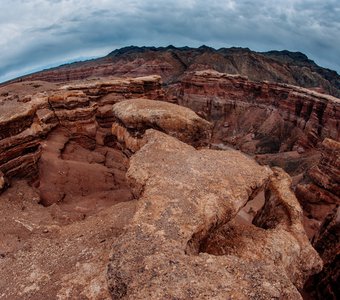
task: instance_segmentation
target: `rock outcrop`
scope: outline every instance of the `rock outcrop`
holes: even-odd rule
[[[158,75],[143,78],[115,79],[100,81],[75,82],[67,85],[53,85],[42,82],[16,84],[0,88],[0,210],[2,216],[0,220],[0,262],[2,271],[0,275],[0,298],[5,300],[38,299],[52,298],[59,299],[110,299],[106,279],[106,268],[112,241],[123,232],[123,228],[129,221],[135,211],[135,201],[125,178],[128,163],[128,159],[112,134],[111,129],[113,120],[112,105],[117,102],[132,98],[144,97],[162,99],[163,95]],[[9,181],[12,185],[6,190]]]
[[[290,190],[287,176],[277,172],[276,178],[268,188],[276,195],[267,199],[269,207],[278,203],[284,207],[281,213],[265,208],[261,220],[277,219],[272,231],[256,228],[259,232],[254,239],[254,246],[259,248],[267,241],[268,252],[260,257],[254,253],[253,249],[240,249],[231,254],[220,256],[202,253],[203,246],[209,248],[209,239],[219,227],[232,220],[241,208],[264,187],[272,173],[269,168],[260,166],[253,160],[236,151],[196,150],[190,146],[159,132],[148,130],[144,136],[145,144],[131,159],[127,176],[135,196],[139,199],[136,213],[124,234],[114,242],[111,261],[109,265],[108,274],[109,289],[113,299],[161,299],[165,298],[188,299],[224,299],[228,297],[240,299],[270,299],[280,297],[297,299],[301,298],[297,288],[301,288],[306,278],[321,269],[321,262],[316,252],[310,245],[302,225],[302,212],[296,199]],[[288,244],[281,249],[281,243]]]
[[[0,169],[7,178],[16,177],[38,177],[38,170],[37,163],[41,156],[42,149],[41,144],[48,134],[56,127],[63,127],[69,131],[70,139],[76,140],[86,148],[93,149],[97,143],[103,145],[112,142],[111,128],[113,119],[112,104],[129,98],[146,97],[153,99],[162,99],[163,95],[160,83],[160,77],[155,76],[132,79],[114,79],[103,81],[93,81],[74,83],[70,85],[50,88],[44,93],[35,93],[31,89],[32,95],[18,95],[13,91],[7,92],[8,87],[1,88],[7,91],[1,100],[0,111]],[[27,89],[25,85],[21,89]]]
[[[180,140],[196,147],[209,145],[212,128],[211,124],[197,115],[190,109],[169,103],[165,102],[143,99],[134,99],[118,103],[113,106],[113,113],[116,121],[113,123],[112,132],[117,138],[119,142],[124,143],[125,147],[134,152],[136,152],[141,146],[142,142],[141,138],[147,129],[153,128],[175,137]]]
[[[6,182],[3,174],[0,170],[0,193],[5,189],[6,185]]]
[[[325,266],[321,272],[311,277],[306,286],[306,290],[310,293],[313,298],[320,299],[337,299],[339,292],[339,287],[338,283],[340,279],[340,207],[337,207],[326,217],[317,236],[314,239],[313,245],[320,255],[324,262]]]
[[[303,212],[295,196],[291,189],[291,178],[281,169],[275,168],[270,180],[265,189],[265,203],[263,208],[259,210],[252,223],[254,224],[241,224],[234,221],[226,224],[217,230],[205,241],[204,248],[204,252],[216,255],[235,255],[247,259],[261,261],[271,261],[274,265],[283,267],[285,271],[286,276],[301,290],[305,282],[311,274],[318,272],[321,268],[321,261],[315,251],[310,245],[303,226]]]
[[[340,205],[340,143],[336,141],[327,138],[322,142],[321,149],[321,158],[317,165],[314,166],[307,171],[304,178],[296,187],[296,194],[304,210],[307,217],[306,222],[309,227],[314,226],[315,229],[312,236],[318,232],[319,226],[315,226],[321,224],[329,213],[338,206]]]

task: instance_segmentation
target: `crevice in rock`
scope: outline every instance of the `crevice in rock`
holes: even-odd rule
[[[232,221],[238,224],[242,224],[251,225],[256,215],[263,207],[265,203],[264,191],[266,188],[269,179],[262,184],[262,186],[254,189],[251,193],[246,203],[230,221],[230,219],[224,220],[218,223],[213,223],[208,230],[206,228],[197,232],[193,234],[191,239],[189,240],[185,249],[185,253],[188,255],[197,255],[200,253],[205,253],[209,247],[209,239],[221,228],[228,223]]]

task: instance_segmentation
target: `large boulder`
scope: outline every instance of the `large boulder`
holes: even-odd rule
[[[271,181],[272,171],[267,167],[260,166],[253,160],[237,151],[198,150],[169,136],[154,130],[148,130],[144,137],[145,144],[131,159],[127,176],[138,203],[137,210],[125,233],[114,242],[111,260],[108,269],[108,284],[113,299],[224,299],[271,299],[276,298],[301,299],[298,289],[306,276],[321,269],[320,259],[309,243],[301,224],[302,210],[286,183],[281,194],[289,199],[282,199],[288,216],[297,214],[288,227],[278,225],[286,222],[285,215],[278,215],[277,231],[269,231],[254,226],[260,232],[254,241],[254,248],[264,245],[269,248],[266,255],[259,257],[252,248],[244,249],[236,247],[234,253],[223,255],[215,255],[205,252],[206,242],[216,230],[233,219],[241,208]],[[290,266],[299,261],[292,275],[289,274]],[[279,248],[283,241],[288,241],[291,247]],[[269,254],[273,252],[279,259],[273,259]],[[303,262],[307,257],[309,262]]]
[[[124,142],[127,147],[134,152],[139,149],[141,143],[140,139],[146,130],[152,128],[166,133],[177,138],[183,142],[197,146],[202,146],[208,143],[211,135],[212,125],[207,121],[199,117],[196,113],[189,109],[181,106],[165,102],[145,99],[132,99],[116,103],[113,107],[113,111],[116,121],[113,125],[112,130],[120,142]]]

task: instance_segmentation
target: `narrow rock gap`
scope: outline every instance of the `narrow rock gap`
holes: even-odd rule
[[[253,190],[246,203],[238,212],[234,218],[230,220],[222,222],[218,224],[214,224],[208,231],[202,231],[196,232],[188,242],[185,251],[186,255],[197,255],[200,253],[206,252],[209,247],[209,241],[210,237],[214,235],[217,231],[230,222],[242,225],[251,225],[257,213],[264,207],[265,201],[265,191],[268,181],[268,179],[263,185]]]

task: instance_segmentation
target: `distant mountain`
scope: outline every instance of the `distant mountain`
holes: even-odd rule
[[[221,72],[246,76],[251,80],[260,81],[266,80],[272,82],[286,83],[313,89],[325,93],[340,97],[340,76],[334,71],[319,66],[304,54],[299,52],[282,51],[254,52],[247,48],[222,48],[217,50],[207,46],[202,46],[198,48],[182,47],[178,48],[173,46],[163,47],[141,47],[131,46],[115,50],[105,57],[87,61],[68,64],[28,75],[9,81],[13,82],[31,80],[43,80],[53,82],[64,82],[92,77],[115,76],[140,76],[154,74],[161,74],[164,84],[176,82],[187,72],[208,69],[212,69]]]

